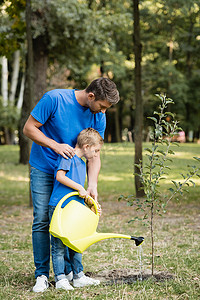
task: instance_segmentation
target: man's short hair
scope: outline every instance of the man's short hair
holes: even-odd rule
[[[86,89],[87,94],[88,93],[90,92],[94,93],[95,97],[95,100],[106,100],[111,104],[116,104],[120,100],[119,93],[117,89],[116,85],[113,81],[108,78],[102,77],[99,78],[94,80],[93,80]]]
[[[99,133],[99,132],[92,128],[87,128],[83,130],[79,133],[79,134],[77,138],[77,144],[79,148],[81,148],[85,145],[88,144],[90,146],[98,145],[98,144],[102,145],[103,143],[103,139]]]

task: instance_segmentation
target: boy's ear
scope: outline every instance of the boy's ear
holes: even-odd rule
[[[88,150],[90,146],[88,144],[84,144],[86,145],[83,145],[83,149],[86,150]]]

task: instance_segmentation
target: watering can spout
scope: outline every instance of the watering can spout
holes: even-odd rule
[[[138,246],[144,241],[144,237],[137,237],[131,236],[131,240],[134,240],[136,245],[137,246]]]
[[[138,246],[143,242],[144,238],[142,237],[136,237],[128,235],[113,233],[104,233],[94,232],[92,235],[84,237],[84,238],[78,240],[74,240],[72,244],[76,247],[76,251],[81,252],[81,253],[86,249],[93,244],[102,240],[108,239],[111,238],[121,238],[125,239],[134,240],[136,245],[137,246]]]

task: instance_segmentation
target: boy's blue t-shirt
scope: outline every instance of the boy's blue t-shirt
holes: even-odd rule
[[[36,120],[43,124],[40,129],[45,135],[59,143],[69,144],[70,146],[75,147],[78,134],[85,128],[91,127],[97,130],[103,138],[106,125],[106,121],[105,114],[101,113],[93,114],[89,108],[81,106],[78,102],[75,96],[75,90],[65,89],[57,89],[48,92],[44,95],[32,111],[31,114]],[[56,161],[58,157],[58,154],[49,148],[41,146],[33,142],[29,161],[30,165],[40,170],[49,174],[53,174]]]
[[[54,206],[56,206],[61,199],[67,194],[75,191],[75,190],[62,184],[58,181],[56,179],[56,175],[58,170],[62,170],[66,171],[66,176],[72,180],[83,186],[84,186],[86,174],[86,165],[84,161],[76,155],[74,155],[74,157],[70,159],[66,159],[64,158],[60,155],[56,163],[54,175],[54,186],[49,203],[49,205]],[[84,199],[79,197],[80,196],[73,196],[73,200],[76,200],[83,204],[84,204]],[[72,200],[71,198],[67,198],[69,199],[66,199],[62,206],[63,207]]]

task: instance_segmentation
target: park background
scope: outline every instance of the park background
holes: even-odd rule
[[[189,193],[180,198],[180,202],[172,201],[165,215],[157,218],[157,249],[156,268],[159,274],[156,280],[151,279],[148,272],[150,260],[149,230],[139,222],[127,223],[130,219],[141,214],[117,199],[122,194],[128,195],[135,193],[134,178],[134,155],[136,150],[135,135],[138,130],[144,148],[149,145],[149,134],[152,124],[147,118],[157,109],[159,102],[155,94],[165,94],[174,100],[175,105],[170,105],[169,110],[175,114],[185,134],[186,141],[175,150],[176,154],[168,178],[162,182],[161,189],[167,193],[170,181],[180,178],[179,173],[186,170],[186,165],[193,163],[193,156],[199,156],[200,122],[200,1],[184,0],[134,1],[52,0],[38,1],[12,0],[0,2],[1,13],[0,24],[1,89],[0,98],[0,136],[1,168],[0,175],[1,193],[1,275],[2,295],[6,299],[31,299],[37,296],[31,295],[30,288],[34,284],[31,242],[31,234],[32,211],[29,207],[29,187],[28,162],[30,143],[22,134],[22,128],[31,110],[46,91],[56,88],[85,88],[89,82],[98,77],[103,76],[110,78],[116,83],[122,100],[107,112],[106,143],[102,152],[102,167],[99,179],[99,198],[104,211],[100,225],[101,231],[129,233],[130,230],[145,236],[145,243],[143,247],[143,266],[146,281],[133,283],[133,279],[137,279],[138,270],[137,251],[127,242],[108,241],[92,246],[85,256],[86,269],[111,281],[99,288],[86,289],[82,292],[76,291],[75,295],[67,296],[73,299],[177,299],[199,299],[198,235],[199,231],[199,179],[194,180],[196,187],[189,187]],[[52,290],[43,299],[64,299],[65,295]],[[110,285],[118,278],[117,285]],[[137,124],[143,124],[138,129]]]

